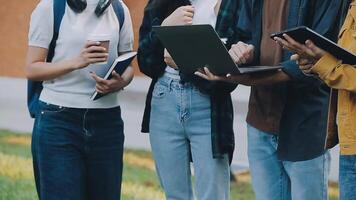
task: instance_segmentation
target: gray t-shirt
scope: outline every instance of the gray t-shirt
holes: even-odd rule
[[[87,41],[89,34],[107,34],[111,35],[108,64],[107,65],[93,64],[83,69],[77,70],[49,81],[43,83],[44,88],[39,100],[56,105],[75,108],[111,108],[119,105],[119,97],[118,92],[113,93],[95,101],[89,100],[95,89],[96,83],[90,75],[90,71],[103,71],[102,68],[108,68],[110,63],[112,63],[114,59],[118,57],[118,52],[125,52],[133,50],[133,34],[131,17],[128,9],[124,3],[125,19],[121,32],[119,22],[111,5],[99,19],[94,12],[99,0],[87,0],[88,6],[83,12],[78,14],[74,12],[67,6],[61,24],[54,57],[52,62],[56,62],[68,60],[78,56]],[[48,49],[53,35],[53,0],[42,0],[33,12],[31,17],[29,35],[29,46],[45,48]]]

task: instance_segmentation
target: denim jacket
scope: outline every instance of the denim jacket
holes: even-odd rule
[[[312,77],[305,76],[294,61],[290,61],[291,52],[284,51],[281,64],[284,72],[289,75],[291,81],[284,83],[280,83],[283,89],[282,92],[284,97],[283,101],[285,106],[283,110],[280,125],[278,151],[279,158],[283,160],[296,161],[308,160],[318,157],[326,151],[324,147],[326,135],[329,95],[330,89],[319,80]],[[313,29],[319,33],[335,41],[337,39],[338,25],[338,17],[340,13],[341,4],[341,0],[289,0],[289,15],[287,21],[287,28],[292,28],[298,26],[307,26]],[[240,34],[238,39],[255,46],[255,59],[252,64],[257,65],[259,64],[261,36],[262,36],[262,22],[263,0],[244,0],[243,2],[238,24]]]
[[[197,77],[193,75],[189,76],[181,74],[182,81],[191,82],[201,90],[201,91],[210,95],[211,103],[211,116],[212,148],[214,158],[221,158],[224,154],[228,154],[231,162],[235,142],[233,128],[233,107],[230,93],[235,89],[237,85],[220,82],[210,82]],[[139,37],[138,62],[141,72],[153,79],[149,89],[146,100],[146,105],[142,125],[142,132],[149,132],[149,125],[152,94],[153,88],[158,78],[162,76],[167,65],[164,61],[163,52],[164,48],[153,31],[152,30],[152,26],[161,24],[164,19],[164,16],[156,11],[149,8],[150,4],[154,1],[150,0],[146,7],[142,24],[140,28]],[[217,32],[221,38],[228,38],[227,48],[231,48],[231,44],[235,42],[237,28],[236,23],[238,20],[240,4],[238,0],[222,0],[217,20],[216,29]]]

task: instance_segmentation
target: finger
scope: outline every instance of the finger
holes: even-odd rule
[[[211,80],[210,77],[209,77],[205,74],[202,73],[198,71],[197,71],[194,73],[195,75],[207,80]]]
[[[123,80],[122,76],[119,74],[114,70],[112,73],[113,80],[114,79],[119,80]]]
[[[311,64],[307,64],[305,65],[299,65],[299,68],[304,71],[307,70],[312,70],[310,69],[314,66]]]
[[[235,49],[231,48],[233,49],[230,49],[229,53],[232,58],[233,59],[235,63],[240,64],[241,62],[235,51]]]
[[[293,48],[287,41],[281,38],[277,37],[274,38],[277,43],[281,46],[282,46],[283,49],[286,49],[292,52],[297,52],[297,49]]]
[[[185,17],[188,17],[192,19],[194,15],[194,13],[192,12],[185,11],[184,14]]]
[[[306,65],[311,64],[309,60],[307,59],[299,59],[298,62],[299,65]]]
[[[88,58],[107,58],[108,57],[108,53],[89,53],[87,54]]]
[[[185,12],[189,12],[194,14],[194,10],[195,10],[193,6],[189,5],[190,6],[183,6],[183,9]]]
[[[96,87],[96,90],[98,93],[105,94],[109,92],[107,91],[106,90],[101,88],[97,86]]]
[[[302,44],[298,42],[288,35],[286,34],[283,35],[283,36],[290,45],[291,46],[297,50],[297,51],[302,52],[305,50],[305,45]]]
[[[105,53],[106,51],[107,50],[103,47],[99,46],[91,46],[85,49],[85,51],[89,53],[94,52],[100,52]]]
[[[107,91],[111,88],[105,85],[97,84],[96,83],[96,88],[99,90],[103,91]]]
[[[208,68],[209,67],[204,67],[204,70],[205,74],[206,74],[210,77],[214,79],[217,77],[212,73],[210,71]]]
[[[104,62],[107,61],[107,58],[90,58],[89,61],[89,63],[93,64],[98,63]]]
[[[296,61],[300,59],[300,56],[297,54],[293,54],[290,58],[290,60]]]
[[[193,21],[193,19],[194,18],[185,16],[183,19],[185,23],[189,23]]]
[[[235,54],[237,55],[238,59],[240,62],[237,64],[241,64],[246,63],[246,60],[243,55],[243,51],[239,48],[241,47],[235,49]]]
[[[85,44],[84,48],[87,48],[91,46],[99,46],[101,43],[97,41],[87,41]]]
[[[307,47],[316,54],[316,58],[319,59],[327,53],[326,51],[320,48],[314,44],[311,40],[307,40],[306,43]]]
[[[93,72],[92,71],[91,75],[94,80],[99,84],[103,84],[101,85],[106,84],[106,80],[101,78],[98,76]]]

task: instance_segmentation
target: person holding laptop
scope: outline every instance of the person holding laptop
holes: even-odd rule
[[[121,1],[115,0],[123,9],[125,19],[121,25],[110,1],[88,0],[84,1],[70,0],[65,1],[49,0],[41,0],[31,15],[26,70],[28,79],[36,81],[43,81],[43,89],[40,95],[39,109],[35,116],[35,121],[32,144],[33,150],[35,176],[39,199],[44,200],[86,200],[90,199],[113,200],[120,199],[123,162],[123,146],[124,142],[123,123],[118,92],[130,83],[133,77],[133,69],[129,66],[121,77],[118,73],[113,73],[113,78],[106,81],[95,74],[96,69],[107,67],[121,53],[133,50],[133,30],[129,10]],[[63,14],[52,61],[47,63],[49,51],[54,33],[55,19],[59,19],[60,8],[57,3],[63,3]],[[107,95],[95,101],[89,99],[95,90]]]
[[[232,46],[230,53],[235,62],[241,65],[262,65],[269,66],[282,65],[283,69],[273,72],[244,75],[215,76],[206,68],[204,73],[197,72],[196,74],[211,81],[224,81],[252,86],[247,117],[248,129],[248,154],[253,186],[257,200],[278,200],[282,199],[305,200],[323,200],[327,199],[329,163],[330,159],[329,154],[324,148],[326,128],[327,109],[329,100],[329,89],[317,80],[311,77],[306,77],[293,61],[289,61],[290,53],[285,51],[270,38],[270,34],[289,28],[302,25],[311,27],[326,36],[332,38],[336,37],[337,28],[336,24],[340,6],[340,0],[260,0],[254,1],[244,0],[238,24],[240,32],[250,36],[249,38],[239,38],[240,42]]]
[[[234,148],[233,117],[233,110],[230,92],[236,88],[236,84],[222,83],[212,83],[195,76],[180,73],[179,68],[159,41],[156,34],[152,29],[153,26],[189,25],[196,24],[209,24],[215,28],[221,38],[228,38],[228,44],[234,43],[233,39],[236,29],[235,22],[238,18],[239,1],[233,0],[193,0],[189,1],[175,0],[150,0],[146,6],[143,20],[140,30],[138,57],[140,70],[153,80],[148,93],[142,128],[142,132],[150,132],[150,141],[158,175],[167,200],[185,200],[194,198],[192,187],[190,161],[193,161],[195,180],[195,192],[198,200],[229,200],[230,164]]]
[[[327,49],[321,49],[315,45],[311,40],[307,41],[306,44],[300,44],[286,35],[284,40],[277,40],[282,46],[296,53],[290,59],[296,61],[302,71],[307,75],[317,77],[333,89],[329,111],[328,132],[328,138],[333,139],[338,133],[338,139],[340,143],[340,166],[339,170],[340,200],[351,200],[356,199],[356,195],[355,191],[356,185],[356,99],[356,72],[355,65],[350,65],[330,54]],[[356,24],[356,0],[344,0],[345,4],[344,9],[347,14],[345,18],[341,18],[344,22],[339,35],[339,40],[338,44],[342,47],[356,54],[356,41],[354,36],[356,32],[354,28]],[[335,144],[335,141],[327,141],[330,143]]]

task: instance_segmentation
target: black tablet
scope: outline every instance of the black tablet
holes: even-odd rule
[[[288,29],[284,31],[272,34],[271,36],[272,40],[275,37],[283,38],[283,34],[287,34],[288,35],[298,42],[304,45],[306,41],[309,40],[313,41],[315,45],[327,51],[334,56],[339,59],[343,61],[343,63],[348,64],[355,65],[356,63],[356,55],[349,51],[341,47],[337,44],[329,39],[321,35],[309,28],[304,26],[299,26],[301,27],[291,28],[293,29]]]

